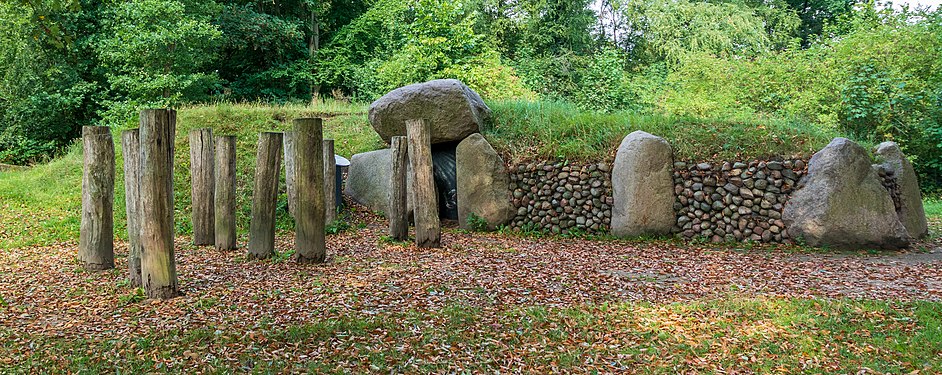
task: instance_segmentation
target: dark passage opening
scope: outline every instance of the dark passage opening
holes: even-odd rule
[[[432,145],[433,173],[438,197],[439,211],[439,215],[441,219],[458,220],[457,201],[456,162],[456,149],[459,142],[451,142]]]

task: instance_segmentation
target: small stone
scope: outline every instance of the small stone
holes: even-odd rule
[[[697,164],[697,168],[702,171],[707,171],[712,169],[712,165],[709,163],[703,162],[705,163],[701,163]]]

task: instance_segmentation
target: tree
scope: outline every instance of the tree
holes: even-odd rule
[[[209,21],[217,6],[210,2],[187,3],[179,0],[132,0],[120,3],[104,12],[102,30],[95,44],[97,54],[105,70],[113,99],[110,111],[120,119],[127,119],[141,105],[164,107],[182,102],[206,99],[219,82],[217,74],[209,72],[210,64],[218,59],[217,53],[221,40],[221,32]],[[121,105],[122,98],[128,105]]]

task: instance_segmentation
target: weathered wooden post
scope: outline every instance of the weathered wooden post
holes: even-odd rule
[[[140,133],[138,128],[122,131],[122,145],[124,164],[124,176],[126,211],[129,254],[128,259],[129,280],[132,287],[142,287],[141,270],[141,255],[142,251],[140,239],[141,227],[140,223],[141,219],[140,192],[141,177],[140,170],[141,166],[140,159]]]
[[[216,136],[215,141],[215,231],[215,247],[219,250],[233,250],[237,248],[236,219],[236,136]]]
[[[296,178],[295,167],[295,131],[285,131],[283,141],[284,150],[285,180],[289,214],[291,217],[295,217],[297,202],[297,192],[295,182]]]
[[[337,220],[336,169],[335,152],[333,139],[327,139],[323,141],[323,171],[325,211],[325,221],[326,225],[332,225]]]
[[[394,136],[391,140],[392,159],[391,178],[388,208],[387,212],[389,219],[389,235],[394,239],[402,241],[408,238],[407,184],[407,178],[409,158],[408,151],[407,138],[403,136]]]
[[[293,121],[296,145],[295,154],[296,161],[295,168],[295,178],[297,201],[295,221],[296,229],[296,252],[294,256],[295,261],[299,263],[323,263],[326,259],[325,230],[325,219],[324,166],[323,153],[316,151],[323,148],[323,127],[321,118],[300,118]]]
[[[440,247],[441,230],[438,209],[437,197],[434,182],[430,138],[430,128],[422,119],[417,120],[407,120],[406,124],[408,139],[408,155],[414,176],[412,190],[415,196],[414,207],[416,238],[416,246],[421,247]]]
[[[264,132],[259,135],[255,181],[253,196],[252,214],[249,234],[248,259],[263,259],[271,257],[275,254],[274,249],[275,221],[278,184],[280,168],[280,160],[283,142],[283,133],[277,132]]]
[[[193,241],[196,246],[210,245],[214,244],[214,153],[212,129],[207,128],[193,130],[189,133],[191,186]]]
[[[114,268],[113,233],[113,210],[115,163],[114,142],[109,128],[101,126],[83,126],[83,153],[82,210],[80,229],[80,243],[78,255],[87,270],[102,270]]]
[[[179,295],[175,265],[174,242],[173,164],[176,114],[172,109],[150,109],[142,111],[140,115],[141,167],[141,189],[140,193],[142,258],[141,262],[143,286],[149,298],[166,299]]]

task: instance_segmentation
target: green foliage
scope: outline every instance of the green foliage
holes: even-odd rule
[[[716,3],[693,1],[662,1],[653,3],[644,14],[647,23],[642,32],[648,49],[647,53],[654,56],[654,60],[680,61],[689,53],[703,53],[726,57],[745,57],[754,56],[768,49],[770,42],[761,19],[748,7],[731,3]]]
[[[379,2],[363,15],[342,29],[335,40],[322,51],[323,60],[318,65],[319,76],[326,83],[340,86],[351,91],[359,98],[374,99],[397,87],[436,78],[458,78],[486,97],[500,98],[532,96],[522,85],[512,69],[502,63],[499,55],[486,42],[484,35],[477,33],[474,28],[475,14],[465,3],[435,0],[424,0],[405,3],[390,0]]]
[[[473,213],[470,213],[467,218],[467,223],[469,227],[472,231],[480,232],[484,232],[488,231],[488,227],[489,225],[487,221],[483,218]]]
[[[141,106],[158,107],[170,107],[186,101],[204,99],[218,83],[218,76],[204,69],[218,58],[217,49],[222,34],[211,22],[211,16],[215,11],[215,4],[211,2],[198,2],[188,3],[176,0],[135,0],[120,3],[103,14],[101,35],[94,42],[96,52],[106,72],[107,79],[115,99],[109,101],[104,115],[106,123],[121,123]]]
[[[90,101],[97,87],[79,74],[78,69],[83,66],[82,51],[76,48],[65,49],[66,45],[72,46],[72,37],[66,33],[67,28],[84,22],[81,11],[70,17],[52,17],[53,12],[71,10],[78,3],[64,2],[57,4],[38,2],[20,5],[3,1],[0,5],[0,24],[4,25],[0,30],[0,162],[6,163],[25,164],[43,160],[66,144],[77,135],[81,125],[88,125],[90,121],[83,113],[94,107]]]

